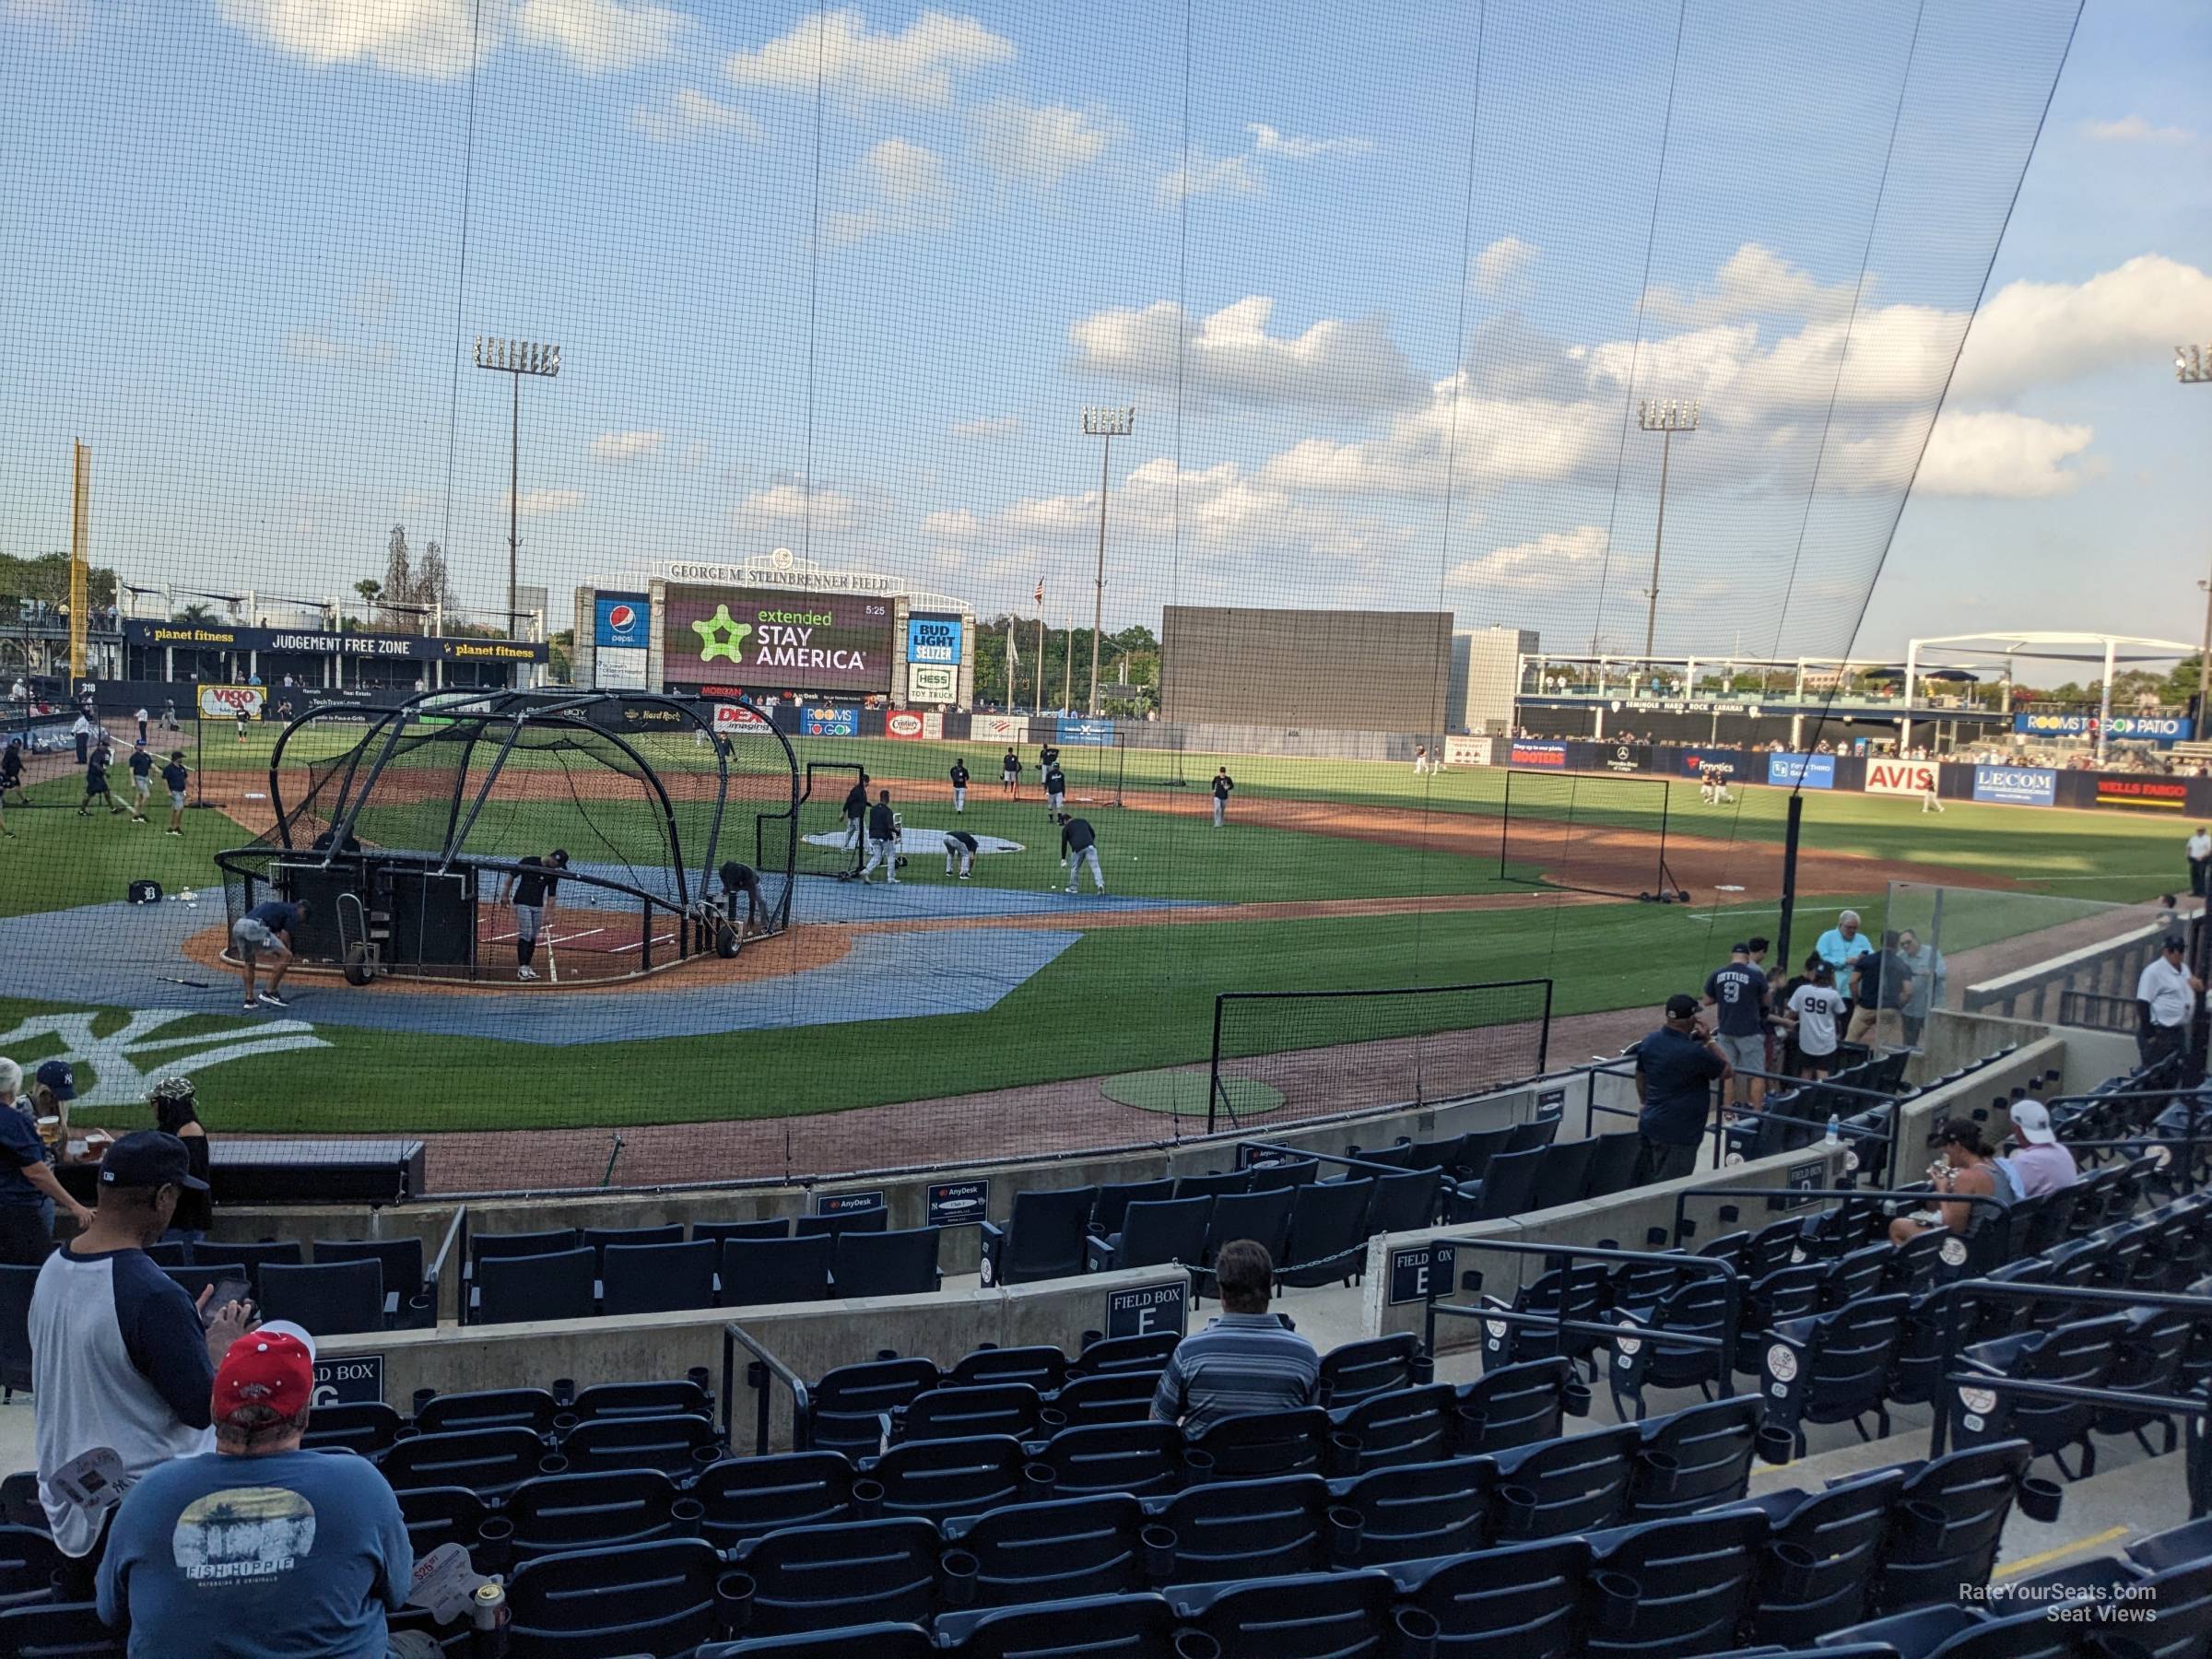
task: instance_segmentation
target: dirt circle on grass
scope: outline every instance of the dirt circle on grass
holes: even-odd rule
[[[512,968],[501,967],[500,979],[468,982],[425,979],[382,979],[360,990],[371,994],[382,986],[403,993],[460,997],[582,993],[633,994],[655,989],[680,991],[740,984],[785,977],[833,964],[851,952],[853,930],[830,925],[801,925],[769,937],[750,940],[735,959],[703,955],[648,974],[614,979],[582,978],[556,982],[544,978],[524,984],[514,980]],[[236,966],[222,957],[229,935],[220,924],[190,935],[182,944],[183,956],[194,965],[225,977],[235,975]],[[340,980],[343,971],[335,966],[300,964],[290,973],[322,982]]]

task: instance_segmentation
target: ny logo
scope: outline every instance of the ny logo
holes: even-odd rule
[[[0,1053],[18,1047],[36,1052],[38,1060],[59,1057],[72,1064],[80,1085],[76,1108],[142,1103],[150,1086],[163,1077],[200,1071],[232,1060],[332,1045],[314,1035],[312,1025],[299,1020],[276,1020],[244,1030],[206,1031],[158,1038],[153,1034],[179,1021],[200,1018],[188,1010],[133,1011],[121,1028],[101,1037],[93,1031],[93,1023],[109,1010],[80,1013],[35,1015],[0,1035]],[[64,1048],[59,1055],[37,1052],[48,1038],[58,1038]],[[36,1068],[33,1060],[23,1060],[26,1074]]]

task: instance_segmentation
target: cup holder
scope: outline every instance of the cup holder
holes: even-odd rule
[[[966,1608],[973,1604],[980,1570],[980,1560],[974,1554],[962,1549],[949,1549],[940,1557],[941,1597],[945,1606],[953,1609]]]
[[[1519,1536],[1525,1536],[1536,1524],[1538,1511],[1537,1496],[1533,1489],[1515,1484],[1508,1484],[1496,1489],[1505,1532]]]
[[[1434,1616],[1420,1608],[1401,1606],[1392,1615],[1394,1641],[1393,1646],[1394,1659],[1434,1659],[1441,1626]]]
[[[748,1628],[752,1618],[757,1587],[754,1579],[747,1572],[733,1571],[722,1573],[715,1582],[714,1595],[718,1614],[724,1631],[736,1636]]]
[[[1171,1653],[1174,1659],[1220,1659],[1221,1651],[1218,1641],[1205,1632],[1189,1629],[1177,1630],[1171,1641]]]
[[[1818,1559],[1806,1547],[1783,1540],[1769,1546],[1768,1554],[1776,1588],[1786,1600],[1794,1601],[1803,1598],[1809,1591],[1813,1577],[1818,1567]]]
[[[1174,1575],[1178,1538],[1172,1528],[1155,1524],[1144,1527],[1140,1534],[1140,1543],[1144,1551],[1145,1573],[1147,1581],[1155,1584],[1164,1584]]]
[[[703,1392],[709,1388],[711,1382],[711,1371],[707,1366],[694,1366],[687,1369],[686,1378],[690,1383]]]
[[[1598,1618],[1602,1628],[1612,1633],[1626,1633],[1632,1630],[1641,1593],[1641,1583],[1627,1574],[1601,1570],[1593,1575],[1592,1583],[1599,1597]]]
[[[554,1378],[550,1392],[557,1404],[565,1406],[572,1403],[577,1392],[577,1386],[573,1378]]]
[[[693,1447],[690,1453],[691,1461],[701,1471],[722,1460],[724,1453],[719,1445],[710,1443]]]
[[[1034,1461],[1025,1465],[1022,1474],[1025,1500],[1031,1501],[1048,1500],[1056,1495],[1057,1469],[1053,1465]]]
[[[570,1460],[563,1454],[553,1453],[540,1457],[537,1471],[542,1475],[557,1475],[566,1473],[570,1467]]]
[[[1211,1453],[1200,1448],[1186,1447],[1182,1454],[1186,1484],[1199,1484],[1211,1479],[1215,1469],[1215,1459]]]
[[[411,1401],[410,1416],[419,1416],[429,1404],[438,1396],[440,1391],[432,1387],[422,1387],[414,1391]]]
[[[885,1494],[881,1482],[870,1478],[859,1478],[853,1482],[850,1490],[851,1502],[855,1514],[862,1519],[871,1520],[878,1517]]]
[[[1364,1447],[1361,1439],[1356,1434],[1339,1430],[1329,1435],[1325,1450],[1325,1458],[1328,1475],[1338,1477],[1354,1476],[1359,1472]]]
[[[1678,1483],[1681,1472],[1680,1461],[1673,1454],[1661,1451],[1647,1451],[1639,1453],[1637,1459],[1642,1477],[1641,1483],[1647,1492],[1657,1495],[1672,1494]]]
[[[556,1438],[564,1438],[578,1427],[582,1419],[577,1414],[567,1412],[556,1414],[552,1420],[552,1430]]]
[[[1039,1414],[1039,1425],[1047,1439],[1067,1427],[1068,1421],[1065,1413],[1053,1406],[1041,1407]]]
[[[1338,1566],[1347,1566],[1357,1562],[1361,1550],[1364,1530],[1364,1515],[1355,1508],[1340,1505],[1330,1507],[1326,1514],[1329,1525],[1331,1559]]]
[[[680,1537],[693,1537],[698,1535],[703,1524],[705,1506],[700,1500],[689,1498],[677,1499],[671,1506],[669,1513],[674,1535]]]
[[[488,1576],[505,1573],[512,1562],[514,1524],[505,1517],[493,1514],[479,1524],[476,1540],[470,1551],[471,1561],[477,1571]]]
[[[1939,1506],[1919,1500],[1905,1501],[1900,1507],[1902,1513],[1901,1530],[1903,1542],[1915,1555],[1932,1551],[1939,1547],[1947,1529],[1947,1517]]]
[[[1561,1391],[1564,1414],[1578,1418],[1586,1418],[1592,1412],[1593,1392],[1589,1384],[1577,1378],[1568,1382]]]
[[[2017,1500],[2021,1512],[2033,1521],[2047,1524],[2054,1521],[2059,1517],[2063,1505],[2063,1488],[2055,1482],[2044,1477],[2028,1477],[2020,1484]]]
[[[1773,1465],[1782,1465],[1791,1462],[1795,1451],[1794,1436],[1789,1430],[1775,1425],[1760,1427],[1756,1435],[1756,1451],[1761,1461]]]

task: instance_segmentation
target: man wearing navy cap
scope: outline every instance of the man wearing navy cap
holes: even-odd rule
[[[21,1073],[12,1061],[0,1061],[0,1264],[39,1266],[52,1247],[52,1218],[56,1206],[70,1212],[80,1230],[90,1225],[92,1214],[62,1189],[30,1114],[18,1109],[12,1099]],[[58,1065],[65,1078],[69,1070],[65,1063],[49,1062],[41,1074]]]
[[[209,1288],[197,1303],[144,1253],[168,1227],[181,1192],[206,1186],[190,1173],[189,1153],[179,1138],[155,1130],[126,1135],[109,1148],[100,1168],[98,1208],[85,1231],[45,1258],[29,1308],[40,1499],[55,1543],[68,1560],[64,1569],[68,1600],[87,1600],[105,1544],[107,1524],[122,1489],[157,1465],[210,1449],[210,1394],[217,1362],[248,1326],[251,1310],[241,1302],[208,1308]],[[88,1489],[81,1473],[87,1454],[102,1449],[114,1453]]]
[[[1664,1025],[1637,1044],[1635,1085],[1641,1106],[1638,1125],[1641,1140],[1636,1177],[1637,1184],[1675,1179],[1694,1173],[1700,1144],[1710,1115],[1712,1082],[1734,1077],[1732,1065],[1698,1023],[1699,999],[1687,994],[1676,994],[1665,1003]]]

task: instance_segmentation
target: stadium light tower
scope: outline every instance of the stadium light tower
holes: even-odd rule
[[[2207,593],[2207,605],[2204,636],[2200,651],[2200,667],[2196,721],[2192,735],[2202,742],[2206,720],[2212,718],[2212,582],[2199,580],[2197,585]],[[2179,346],[2175,348],[2175,370],[2178,382],[2186,385],[2212,383],[2212,344]]]
[[[513,382],[511,436],[510,524],[507,608],[510,638],[517,638],[519,528],[519,387],[524,374],[552,379],[560,372],[560,345],[480,335],[475,341],[475,361],[477,368],[510,373]]]
[[[1099,715],[1100,636],[1102,625],[1103,558],[1105,547],[1109,469],[1112,439],[1129,435],[1133,432],[1135,406],[1087,406],[1083,411],[1083,429],[1086,435],[1102,437],[1100,506],[1097,564],[1094,584],[1094,620],[1088,714],[1094,719]]]
[[[1645,662],[1648,666],[1653,649],[1657,599],[1659,594],[1665,507],[1672,441],[1675,433],[1694,431],[1698,428],[1702,406],[1695,401],[1643,399],[1639,405],[1639,426],[1646,432],[1660,432],[1663,437],[1663,456],[1651,584],[1647,594],[1647,625],[1644,648]]]

